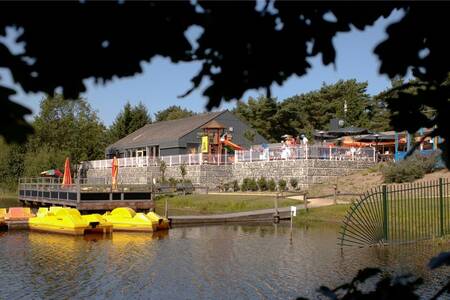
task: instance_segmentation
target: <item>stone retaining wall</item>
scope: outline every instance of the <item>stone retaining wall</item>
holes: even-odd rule
[[[293,161],[276,161],[244,162],[231,165],[198,165],[186,166],[187,174],[185,178],[191,180],[192,184],[197,184],[203,186],[207,186],[211,189],[216,189],[221,183],[230,182],[237,179],[240,184],[244,178],[256,178],[265,177],[267,180],[272,178],[276,181],[283,179],[289,183],[291,178],[297,178],[300,187],[305,188],[312,184],[324,182],[337,176],[344,176],[356,170],[368,168],[374,164],[373,162],[363,161],[341,161],[319,160],[297,160]],[[123,167],[119,169],[119,183],[131,184],[134,183],[151,183],[153,178],[161,178],[159,167],[155,166],[148,167]],[[111,168],[107,169],[88,169],[88,178],[99,177],[106,177],[110,182],[111,174]],[[171,178],[181,179],[181,172],[179,166],[167,166],[165,173],[166,179]]]

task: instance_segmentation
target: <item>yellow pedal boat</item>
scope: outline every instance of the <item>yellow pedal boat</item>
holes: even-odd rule
[[[114,209],[110,212],[105,213],[103,216],[109,223],[113,224],[114,231],[131,231],[152,232],[157,230],[158,222],[151,219],[144,213],[136,213],[133,209],[126,207],[120,207]]]
[[[157,223],[157,230],[168,230],[170,227],[170,221],[165,217],[159,215],[153,212],[149,212],[146,216],[152,221]]]
[[[82,216],[78,210],[73,208],[55,207],[48,208],[38,208],[37,216],[29,219],[29,229],[34,230],[59,233],[75,235],[83,235],[89,233],[112,233],[112,224],[108,223],[101,215],[97,214],[84,215]]]
[[[7,216],[7,212],[6,208],[0,208],[0,223],[3,223],[5,220],[6,214]]]
[[[6,226],[6,222],[5,218],[7,214],[7,212],[6,208],[0,208],[0,229],[4,229],[8,228]]]

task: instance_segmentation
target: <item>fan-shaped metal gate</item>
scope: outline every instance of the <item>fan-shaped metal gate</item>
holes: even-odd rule
[[[361,196],[350,208],[343,222],[339,244],[343,246],[355,246],[360,247],[392,243],[401,243],[442,237],[450,233],[450,183],[448,179],[439,178],[439,180],[409,184],[385,185],[372,189]]]

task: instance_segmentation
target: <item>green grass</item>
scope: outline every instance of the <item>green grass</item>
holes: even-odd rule
[[[349,208],[350,208],[350,204],[340,204],[338,205],[334,205],[315,208],[310,208],[307,212],[304,210],[297,211],[297,217],[294,218],[294,223],[297,225],[301,225],[315,223],[332,223],[336,224],[341,223],[343,219],[346,215]]]
[[[156,207],[156,212],[160,214],[164,213],[165,198],[168,200],[169,211],[169,215],[191,215],[212,214],[236,212],[248,211],[261,209],[274,208],[274,196],[248,195],[187,195],[185,196],[178,196],[162,198],[155,201]],[[303,201],[291,199],[278,199],[278,206],[283,207],[301,204]]]
[[[440,234],[440,205],[439,198],[436,197],[432,198],[398,199],[389,200],[389,214],[388,218],[389,238],[393,240],[413,240],[434,237],[438,237]],[[448,213],[450,205],[450,198],[446,197],[443,202],[443,224],[444,234],[450,234],[450,217]]]
[[[0,208],[8,208],[10,207],[21,206],[18,200],[17,195],[16,193],[0,193]]]

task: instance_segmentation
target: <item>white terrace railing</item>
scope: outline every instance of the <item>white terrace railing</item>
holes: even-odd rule
[[[311,159],[334,160],[366,161],[376,161],[375,148],[356,148],[325,146],[318,146],[314,145],[312,146],[277,147],[275,148],[263,148],[239,151],[236,151],[235,158],[236,162],[272,161],[275,160],[290,160]]]
[[[280,147],[272,148],[264,148],[236,151],[233,155],[203,154],[201,153],[163,156],[159,158],[147,157],[130,157],[118,159],[119,167],[137,167],[156,166],[160,164],[160,161],[164,161],[167,166],[182,165],[200,165],[204,164],[217,165],[227,165],[235,163],[265,161],[314,159],[329,160],[369,161],[376,162],[376,153],[374,148],[362,148],[354,149],[343,147],[321,146],[311,146]],[[103,169],[112,167],[112,159],[89,161],[89,169]]]

